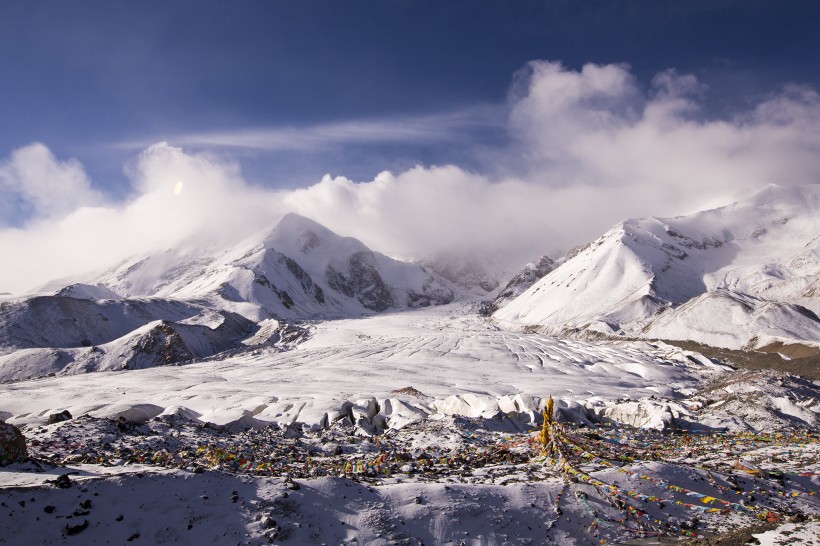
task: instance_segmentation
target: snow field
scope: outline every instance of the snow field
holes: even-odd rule
[[[693,387],[701,378],[721,372],[719,366],[686,356],[690,353],[668,346],[640,342],[609,344],[560,340],[537,334],[522,334],[497,330],[465,308],[465,303],[446,306],[353,320],[329,321],[311,325],[311,337],[293,350],[281,352],[271,348],[252,348],[234,356],[180,366],[168,366],[123,372],[106,372],[54,377],[0,385],[0,409],[11,424],[43,423],[48,415],[67,408],[74,416],[86,414],[110,417],[125,415],[147,419],[165,412],[187,412],[203,422],[240,427],[253,424],[298,422],[313,427],[327,426],[327,418],[358,407],[368,419],[380,413],[391,427],[437,413],[476,416],[511,410],[526,414],[540,411],[541,400],[552,394],[563,408],[607,400],[655,395],[676,398],[680,390]],[[394,391],[411,386],[424,396],[401,394]]]

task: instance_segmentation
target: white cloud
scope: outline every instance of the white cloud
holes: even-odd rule
[[[60,216],[50,214],[33,218],[22,228],[0,229],[0,254],[10,257],[0,273],[0,291],[19,292],[36,287],[52,279],[106,268],[129,256],[170,246],[181,241],[226,244],[277,219],[284,212],[277,206],[281,200],[276,193],[252,188],[244,184],[237,166],[204,154],[192,155],[163,143],[150,147],[139,155],[129,167],[135,194],[124,203],[90,206],[81,202],[70,213]],[[50,155],[39,155],[47,163],[42,172],[51,173]],[[74,175],[81,179],[82,168],[78,168]]]
[[[734,119],[704,119],[697,102],[705,89],[693,76],[667,71],[655,76],[650,93],[644,95],[625,65],[587,65],[579,72],[567,70],[557,63],[532,62],[525,95],[514,102],[512,119],[530,166],[528,180],[557,187],[596,188],[599,196],[619,215],[650,214],[669,214],[699,206],[705,198],[734,195],[740,190],[776,183],[785,185],[817,182],[820,166],[816,154],[820,132],[816,122],[820,113],[816,92],[792,87],[755,106],[746,114]]]
[[[436,246],[478,246],[496,253],[501,247],[520,259],[533,258],[540,252],[566,249],[594,238],[616,222],[627,217],[678,214],[729,201],[740,194],[773,183],[784,185],[820,182],[820,102],[814,90],[790,87],[752,107],[745,115],[731,119],[705,119],[699,104],[707,89],[694,77],[669,70],[656,75],[648,92],[643,92],[626,65],[586,65],[579,71],[568,70],[558,63],[534,62],[517,75],[511,98],[510,130],[518,142],[503,159],[522,168],[524,175],[497,181],[453,167],[415,168],[397,175],[383,174],[371,182],[357,184],[343,178],[330,179],[287,195],[286,206],[396,254],[411,255]]]
[[[476,249],[522,261],[588,241],[625,217],[677,214],[725,201],[739,194],[772,183],[787,185],[820,181],[820,97],[811,89],[791,86],[754,104],[736,118],[710,119],[700,106],[707,89],[695,77],[670,70],[657,75],[645,91],[626,65],[587,65],[577,72],[556,63],[538,61],[517,74],[511,94],[509,128],[514,144],[492,152],[519,175],[499,179],[451,165],[414,168],[363,182],[329,176],[306,188],[284,191],[248,186],[237,164],[208,154],[192,154],[163,143],[147,148],[128,166],[134,196],[119,205],[106,202],[75,160],[59,161],[41,144],[17,150],[0,167],[4,193],[30,204],[34,216],[22,229],[0,229],[0,255],[16,258],[0,271],[0,291],[20,291],[64,275],[105,267],[124,257],[193,238],[226,243],[274,224],[286,210],[309,216],[342,234],[356,236],[372,247],[404,258],[443,248]],[[351,123],[326,136],[317,134],[294,145],[307,147],[350,139],[375,140],[390,131],[365,123],[360,131]],[[277,146],[279,136],[261,135],[261,142],[236,145]],[[425,129],[414,129],[401,138],[427,138]]]
[[[104,200],[102,194],[92,188],[91,181],[78,161],[73,159],[62,161],[57,160],[47,147],[40,143],[34,143],[14,151],[8,160],[0,162],[0,201],[7,203],[14,202],[26,212],[36,216],[54,218],[62,216],[82,206],[101,204]],[[14,211],[4,211],[7,220]]]

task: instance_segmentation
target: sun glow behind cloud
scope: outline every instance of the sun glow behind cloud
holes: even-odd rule
[[[669,70],[656,75],[646,92],[625,65],[586,65],[577,72],[554,62],[535,61],[515,76],[506,124],[512,143],[490,151],[497,170],[475,173],[455,165],[419,166],[397,173],[383,172],[368,182],[328,176],[310,186],[294,190],[273,190],[247,184],[236,162],[208,152],[193,153],[165,143],[148,146],[127,167],[133,194],[123,201],[113,202],[96,189],[77,160],[59,160],[41,143],[20,148],[0,164],[0,194],[4,219],[26,214],[27,221],[0,230],[0,254],[8,257],[0,275],[0,291],[20,292],[54,278],[105,268],[129,256],[179,244],[228,244],[274,224],[288,210],[309,216],[339,233],[359,238],[375,249],[406,258],[446,249],[477,250],[522,261],[589,241],[624,217],[677,214],[728,200],[740,193],[772,183],[785,185],[816,183],[820,178],[820,96],[812,89],[790,85],[730,118],[710,119],[701,110],[701,97],[708,91],[692,76]],[[441,140],[458,137],[458,128],[470,125],[469,116],[456,115],[395,123],[354,122],[304,129],[249,130],[191,135],[180,139],[183,145],[227,149],[308,149],[348,142]],[[176,198],[168,199],[169,187]]]

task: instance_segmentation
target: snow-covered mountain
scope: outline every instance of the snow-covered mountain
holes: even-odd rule
[[[398,261],[373,251],[356,239],[343,237],[306,218],[289,213],[271,230],[228,249],[178,248],[129,260],[94,278],[59,282],[46,294],[0,302],[0,381],[54,374],[125,369],[177,363],[273,343],[287,323],[307,319],[353,318],[448,303],[461,296],[474,298],[495,290],[492,271],[474,259],[444,258],[426,266]],[[518,329],[537,329],[545,333],[639,337],[695,341],[728,348],[754,348],[782,352],[820,345],[820,185],[786,189],[772,186],[743,201],[722,208],[674,218],[626,220],[558,265],[546,256],[515,275],[490,304],[497,324]]]
[[[92,280],[65,285],[58,282],[45,294],[0,303],[0,381],[17,380],[46,375],[141,368],[205,358],[233,349],[275,343],[287,321],[322,318],[348,318],[397,309],[422,307],[451,302],[456,294],[446,283],[416,264],[401,262],[372,251],[356,239],[340,236],[315,222],[294,214],[287,215],[269,232],[224,251],[182,247],[130,260]]]
[[[105,344],[149,323],[160,320],[179,322],[199,315],[206,311],[201,307],[184,301],[149,298],[128,300],[123,299],[98,300],[61,296],[38,296],[26,299],[0,303],[0,351],[12,349],[53,347],[72,348]]]
[[[151,321],[113,340],[97,345],[87,346],[87,339],[80,348],[76,346],[39,347],[19,349],[0,356],[0,382],[19,380],[56,374],[65,375],[90,372],[139,369],[172,364],[208,357],[239,347],[240,341],[260,330],[256,324],[235,313],[220,312],[220,323],[211,325],[163,320]]]
[[[260,326],[238,314],[209,308],[195,303],[172,299],[150,298],[125,299],[121,298],[95,299],[92,293],[109,295],[104,289],[88,291],[84,285],[74,285],[57,293],[70,295],[41,296],[0,303],[0,382],[56,374],[69,374],[93,371],[131,369],[174,363],[207,357],[239,346],[241,341],[260,332]]]
[[[500,286],[501,280],[507,276],[508,264],[498,264],[486,258],[470,252],[453,251],[451,252],[439,252],[423,259],[419,263],[428,270],[449,282],[459,291],[475,295],[485,296],[494,292]]]
[[[340,236],[315,222],[295,214],[287,214],[274,229],[262,236],[253,238],[223,253],[203,254],[200,249],[180,251],[174,250],[125,263],[96,280],[97,284],[123,296],[148,296],[189,300],[206,298],[222,308],[233,310],[255,320],[270,317],[296,319],[352,316],[403,308],[428,306],[452,301],[455,294],[420,266],[395,260],[372,250],[356,239]]]
[[[553,332],[583,331],[667,339],[689,339],[727,348],[765,348],[773,343],[800,344],[820,347],[820,206],[820,185],[788,188],[769,186],[747,199],[728,206],[675,218],[651,218],[623,221],[547,275],[493,316],[501,323],[518,327],[534,327]]]

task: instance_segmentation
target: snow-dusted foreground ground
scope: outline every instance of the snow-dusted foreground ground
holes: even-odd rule
[[[31,453],[41,461],[11,465],[0,470],[0,542],[12,544],[118,544],[122,543],[249,544],[601,544],[660,537],[693,538],[755,525],[768,518],[782,532],[768,535],[776,545],[799,536],[802,544],[816,544],[820,511],[820,444],[815,436],[785,435],[672,436],[626,428],[553,428],[559,460],[544,457],[532,433],[511,432],[510,423],[478,419],[427,420],[371,439],[354,438],[343,425],[315,433],[303,433],[294,427],[233,434],[199,426],[182,418],[161,418],[143,426],[86,417],[30,430]],[[49,464],[43,457],[65,461],[62,467]]]
[[[698,355],[662,344],[581,342],[498,330],[464,303],[392,315],[303,325],[311,332],[307,341],[286,352],[260,347],[189,365],[47,378],[0,385],[0,417],[23,428],[37,461],[0,468],[0,543],[23,544],[185,543],[190,544],[588,544],[630,540],[659,533],[680,537],[712,533],[754,524],[771,511],[781,523],[791,517],[804,544],[816,541],[820,499],[820,445],[817,434],[818,395],[815,383],[768,372],[732,372]],[[540,414],[548,394],[557,399],[560,419],[579,422],[606,421],[654,429],[681,427],[700,431],[691,438],[628,427],[561,428],[562,463],[544,457],[536,440]],[[717,427],[738,431],[798,431],[784,436],[751,433],[710,435]],[[44,425],[49,414],[68,409],[75,419]],[[71,472],[70,488],[59,488],[53,479]]]

